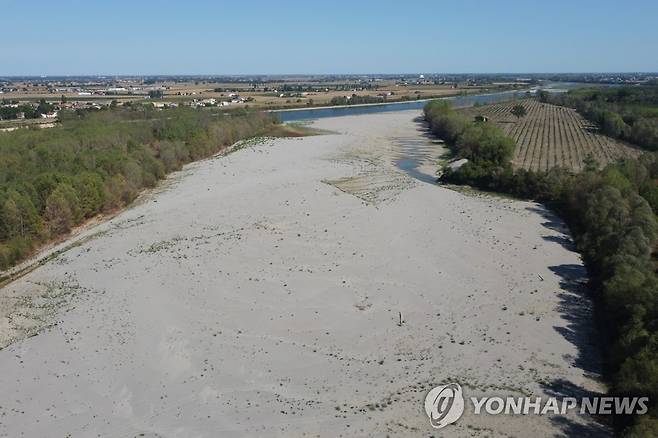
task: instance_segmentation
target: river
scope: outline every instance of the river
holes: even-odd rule
[[[301,109],[273,111],[279,118],[282,122],[286,122],[319,119],[320,118],[345,116],[417,109],[422,109],[430,99],[423,99],[413,101],[376,104]],[[479,103],[484,104],[502,102],[517,97],[521,97],[525,95],[527,90],[521,91],[507,91],[487,94],[445,97],[439,99],[452,100],[455,107],[467,107]]]
[[[301,109],[277,110],[272,112],[277,115],[282,122],[287,122],[320,119],[320,118],[367,114],[406,110],[421,109],[433,98],[412,101],[376,104],[372,104]],[[477,104],[489,104],[502,102],[526,96],[528,92],[532,93],[540,89],[557,93],[565,92],[575,88],[599,85],[600,84],[590,84],[566,82],[552,82],[530,89],[505,91],[485,94],[452,96],[439,98],[452,101],[454,107],[459,108],[468,107]]]

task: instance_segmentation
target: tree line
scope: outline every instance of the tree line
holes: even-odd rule
[[[349,98],[345,96],[337,96],[332,98],[330,102],[331,105],[350,105],[365,104],[378,103],[382,103],[386,100],[381,96],[360,96],[356,94],[352,94]]]
[[[142,189],[153,186],[168,173],[177,170],[185,163],[206,157],[241,139],[261,134],[273,126],[275,119],[261,113],[233,112],[229,115],[203,110],[180,108],[158,111],[142,105],[91,112],[61,113],[61,126],[48,129],[21,129],[0,134],[0,269],[6,269],[30,254],[38,244],[66,233],[74,226],[99,213],[111,211],[130,203]]]
[[[585,118],[598,125],[605,134],[612,137],[630,142],[649,150],[658,151],[658,86],[626,86],[621,87],[577,89],[564,94],[543,92],[539,93],[540,100],[544,102],[574,108]]]
[[[536,172],[514,168],[509,164],[515,143],[498,128],[486,122],[473,122],[452,110],[446,101],[432,101],[425,108],[425,117],[433,133],[445,140],[458,157],[468,158],[468,162],[458,169],[445,171],[440,179],[446,182],[471,185],[481,189],[507,193],[521,198],[537,200],[546,204],[559,214],[569,226],[590,275],[590,285],[601,329],[607,340],[604,347],[611,394],[622,396],[648,396],[652,404],[649,415],[637,418],[618,418],[617,428],[630,436],[641,437],[658,436],[658,283],[655,254],[658,235],[656,216],[658,209],[658,153],[646,153],[637,160],[626,159],[598,171],[598,165],[590,166],[586,171],[576,174],[566,169],[554,168],[547,172]]]

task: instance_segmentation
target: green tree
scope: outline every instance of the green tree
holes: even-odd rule
[[[583,170],[587,172],[594,172],[598,170],[600,166],[598,162],[590,152],[585,158],[583,162],[584,165]]]
[[[640,190],[640,194],[648,203],[651,207],[654,213],[658,215],[658,183],[651,181],[644,185]]]
[[[79,201],[72,187],[66,184],[60,184],[50,195],[47,200],[44,215],[51,233],[54,236],[68,232],[76,222],[80,215],[77,205]]]
[[[53,108],[53,106],[47,102],[46,101],[45,99],[41,99],[37,108],[35,112],[38,118],[41,114],[46,114],[52,112]]]
[[[475,123],[468,126],[459,137],[457,141],[457,146],[461,154],[472,161],[487,165],[492,164],[498,166],[504,166],[508,165],[513,153],[515,145],[514,141],[503,133],[499,128],[492,124]]]
[[[652,417],[646,416],[641,416],[637,421],[637,423],[626,432],[624,434],[624,438],[649,438],[658,436],[658,419]]]
[[[602,115],[601,123],[603,132],[607,135],[614,137],[621,137],[625,132],[627,128],[622,118],[617,114],[609,111],[605,111]]]
[[[658,120],[654,119],[650,120],[651,119],[640,118],[634,122],[630,132],[631,140],[641,146],[654,151],[658,150]]]
[[[40,221],[37,210],[34,205],[27,196],[11,188],[0,206],[0,237],[4,239],[10,239],[18,236],[22,237],[37,236],[40,232]]]
[[[102,177],[99,174],[91,172],[85,172],[75,177],[74,182],[74,188],[79,201],[79,206],[81,213],[84,217],[90,217],[99,212],[105,203],[107,195]]]
[[[525,116],[527,112],[526,108],[522,105],[518,104],[520,105],[517,105],[513,106],[510,112],[518,119]]]
[[[45,217],[48,222],[48,226],[50,231],[53,236],[68,232],[73,224],[73,217],[71,208],[65,196],[60,192],[54,192],[48,197],[45,212]]]
[[[607,167],[603,172],[603,182],[607,185],[615,188],[622,192],[632,188],[632,184],[620,170],[615,167]]]
[[[150,90],[148,94],[151,99],[159,99],[163,97],[164,95],[163,91],[161,90]]]

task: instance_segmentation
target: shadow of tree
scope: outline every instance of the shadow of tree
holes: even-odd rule
[[[424,117],[424,116],[421,115],[414,118],[413,122],[417,124],[417,130],[423,132],[424,132],[426,137],[431,137],[431,132],[428,124]]]
[[[551,422],[561,430],[563,434],[555,434],[556,437],[574,437],[597,438],[609,436],[612,436],[612,431],[610,426],[601,422],[592,421],[584,424],[564,416],[555,416],[551,418]]]
[[[566,321],[566,325],[553,328],[578,349],[578,354],[576,358],[564,357],[575,366],[589,373],[592,378],[599,378],[602,372],[602,362],[598,331],[595,326],[593,304],[588,294],[587,285],[587,274],[584,266],[577,264],[568,264],[548,267],[550,270],[560,277],[560,286],[561,290],[558,295],[559,301],[557,309],[562,319]]]
[[[562,358],[581,370],[591,379],[600,381],[603,370],[602,350],[600,343],[601,339],[595,323],[593,302],[589,294],[587,269],[580,262],[553,266],[548,267],[559,279],[560,290],[557,295],[559,300],[556,310],[566,324],[554,326],[554,330],[576,348],[576,356],[566,355]],[[575,418],[564,416],[555,416],[550,419],[566,436],[591,437],[608,436],[612,434],[612,428],[606,423],[612,419],[589,416],[582,416]],[[541,224],[549,230],[559,233],[543,236],[544,240],[556,243],[575,253],[576,247],[569,233],[568,227],[551,211],[541,206],[527,207],[527,210],[539,214],[547,220]],[[585,397],[592,397],[601,395],[563,378],[557,378],[542,384],[542,388],[547,395],[561,400],[566,397],[572,397],[579,400]]]
[[[577,356],[565,355],[563,358],[577,368],[582,369],[589,378],[599,381],[602,371],[602,358],[598,331],[594,322],[593,303],[588,295],[587,284],[587,272],[582,264],[564,264],[548,268],[560,277],[560,285],[561,291],[558,295],[559,301],[557,309],[566,325],[553,327],[557,332],[577,348]],[[602,417],[582,416],[578,418],[571,418],[564,416],[555,416],[550,419],[566,436],[591,437],[610,436],[612,429]],[[591,397],[603,395],[583,387],[563,378],[558,378],[542,384],[542,388],[548,396],[555,397],[560,400],[566,397],[572,397],[580,400],[585,397]]]
[[[559,233],[559,235],[550,235],[542,236],[543,240],[554,242],[559,244],[570,251],[575,252],[576,248],[575,242],[574,242],[569,233],[569,229],[559,217],[545,207],[536,206],[532,206],[525,209],[538,214],[548,221],[542,223],[542,226],[552,231]]]
[[[580,399],[586,397],[594,397],[604,395],[601,393],[589,390],[581,387],[568,380],[561,378],[551,380],[550,382],[545,382],[541,385],[543,390],[549,397],[554,397],[559,400],[569,397]]]
[[[564,435],[555,435],[560,436],[594,437],[611,436],[613,428],[610,422],[611,418],[605,418],[601,416],[584,416],[573,418],[562,415],[550,417],[550,421],[564,433]],[[579,401],[586,397],[592,397],[601,396],[604,394],[587,390],[565,379],[556,379],[541,385],[547,396],[554,397],[560,402],[565,398],[570,397],[575,398]]]
[[[565,248],[570,251],[576,251],[576,245],[570,237],[566,235],[560,236],[548,235],[546,236],[542,236],[543,239],[550,242],[554,242],[559,244]]]

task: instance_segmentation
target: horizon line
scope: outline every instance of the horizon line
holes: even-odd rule
[[[174,73],[87,73],[65,74],[14,74],[4,75],[0,74],[0,78],[36,78],[59,77],[175,77],[226,77],[231,76],[235,77],[258,76],[371,76],[380,75],[384,76],[407,75],[523,75],[573,75],[602,74],[621,74],[625,75],[634,74],[658,74],[658,71],[587,71],[577,72],[573,71],[551,72],[515,72],[513,71],[503,72],[420,72],[402,72],[386,73],[380,72],[362,73],[182,73],[178,74]]]

